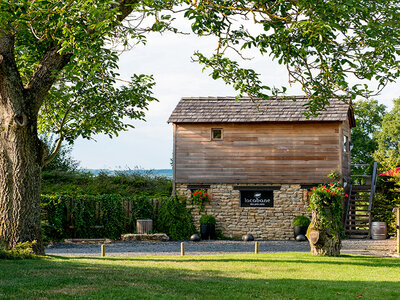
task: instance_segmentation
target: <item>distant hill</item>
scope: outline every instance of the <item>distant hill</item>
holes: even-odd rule
[[[173,173],[172,169],[154,169],[150,170],[138,169],[120,170],[100,169],[80,169],[80,171],[90,173],[94,175],[97,175],[101,173],[104,173],[111,176],[117,174],[128,174],[128,175],[137,173],[142,174],[147,174],[155,176],[163,176],[168,178],[172,178],[173,177]]]

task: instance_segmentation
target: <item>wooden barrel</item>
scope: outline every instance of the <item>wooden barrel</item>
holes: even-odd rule
[[[149,219],[137,219],[136,226],[136,232],[139,234],[146,234],[151,232],[152,230],[153,224],[153,220]]]
[[[385,222],[372,222],[371,225],[371,238],[375,240],[383,240],[387,238],[387,226]]]

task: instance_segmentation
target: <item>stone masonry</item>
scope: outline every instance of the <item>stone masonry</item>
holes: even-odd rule
[[[258,240],[287,240],[294,239],[292,222],[295,217],[301,215],[307,215],[307,201],[306,190],[295,184],[282,184],[280,190],[274,190],[274,203],[273,207],[240,207],[240,191],[232,188],[238,184],[211,184],[208,190],[214,199],[211,203],[206,203],[204,212],[200,212],[197,207],[192,206],[193,210],[194,223],[199,230],[199,220],[202,214],[206,214],[213,215],[216,219],[216,229],[221,231],[224,236],[239,238],[243,235],[250,233]],[[190,200],[190,191],[187,184],[182,184],[176,183],[176,190],[177,194],[184,195]],[[253,184],[250,186],[268,186],[265,184]]]

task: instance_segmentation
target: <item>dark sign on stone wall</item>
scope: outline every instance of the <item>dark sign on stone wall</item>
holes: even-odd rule
[[[253,190],[241,190],[240,193],[241,203],[241,207],[273,207],[273,190],[265,190],[261,191]]]

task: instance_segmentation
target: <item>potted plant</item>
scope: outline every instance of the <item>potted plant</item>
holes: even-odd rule
[[[303,215],[301,216],[299,216],[295,217],[292,223],[292,224],[294,227],[294,238],[297,239],[295,238],[299,235],[306,235],[308,227],[310,223],[310,219]]]
[[[216,238],[215,227],[216,221],[215,217],[214,217],[210,215],[202,215],[199,222],[200,224],[200,230],[201,238],[204,240],[210,239],[214,239]]]

